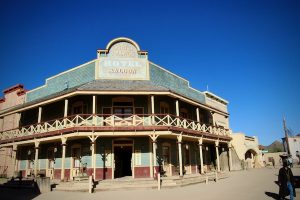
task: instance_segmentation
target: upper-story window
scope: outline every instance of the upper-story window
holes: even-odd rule
[[[87,104],[85,104],[81,101],[79,101],[75,102],[72,106],[72,112],[73,116],[75,114],[82,114],[87,113]]]
[[[189,115],[188,117],[188,110],[185,108],[180,108],[180,117],[187,119],[188,119]]]
[[[128,116],[133,114],[134,103],[133,98],[123,97],[115,97],[117,98],[113,98],[112,102],[113,108],[113,114],[118,115],[120,117],[128,117]]]
[[[160,102],[160,113],[163,114],[169,114],[170,113],[169,110],[169,104],[165,102]]]

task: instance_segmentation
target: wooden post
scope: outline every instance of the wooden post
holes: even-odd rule
[[[41,123],[42,113],[42,108],[40,105],[38,112],[38,124]]]
[[[64,113],[64,124],[65,128],[67,124],[67,119],[66,118],[68,115],[68,99],[65,99]]]
[[[65,175],[65,160],[66,148],[66,144],[67,138],[63,137],[61,138],[62,142],[62,156],[61,171],[61,180],[64,181]],[[70,173],[72,173],[71,171]]]
[[[161,188],[161,176],[159,172],[157,175],[158,176],[157,181],[158,179],[158,190],[162,189]]]
[[[220,168],[219,153],[219,148],[218,150],[219,146],[219,141],[215,141],[216,154],[217,164],[217,171],[220,172]]]
[[[151,150],[150,155],[150,177],[153,178],[154,177],[153,168],[153,145],[151,145],[152,141],[150,139],[149,141],[149,149]]]
[[[200,169],[201,169],[200,173],[203,174],[204,173],[203,162],[203,151],[202,153],[203,140],[201,137],[199,140],[199,145],[200,159]]]
[[[35,156],[34,171],[34,176],[37,177],[37,172],[38,162],[39,144],[40,142],[39,141],[35,141]]]
[[[97,96],[93,95],[92,108],[93,120],[93,124],[95,127],[96,123],[96,102]]]
[[[175,103],[176,107],[176,112],[177,122],[177,126],[180,126],[180,121],[179,116],[180,118],[179,107],[179,102],[177,99]]]
[[[182,141],[182,137],[181,135],[177,137],[178,141],[178,147],[179,161],[180,174],[179,174],[181,178],[183,175],[183,170],[182,155],[182,147],[181,149],[182,144],[181,146]]]
[[[13,146],[14,158],[14,172],[17,172],[18,170],[18,162],[17,158],[18,152],[18,147],[15,143]]]
[[[155,112],[155,108],[154,105],[155,107],[154,97],[152,94],[151,99],[151,107],[152,121],[152,125],[156,124],[155,123],[155,119],[154,116]]]
[[[196,108],[196,112],[197,122],[200,122],[200,119],[199,108]]]

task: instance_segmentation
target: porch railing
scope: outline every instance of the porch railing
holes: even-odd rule
[[[74,115],[63,118],[47,121],[37,124],[22,127],[18,129],[7,130],[0,133],[0,140],[12,139],[19,137],[27,136],[54,131],[62,130],[66,128],[79,127],[126,127],[149,126],[158,126],[177,127],[201,132],[210,134],[226,136],[230,136],[230,130],[225,128],[212,126],[204,124],[201,124],[198,122],[171,115],[162,114],[146,115],[128,115],[124,114],[110,115],[101,114],[97,115],[89,114],[82,114],[78,115]]]

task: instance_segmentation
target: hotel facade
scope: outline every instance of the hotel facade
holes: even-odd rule
[[[45,85],[27,92],[21,84],[4,90],[4,98],[0,99],[0,140],[1,174],[10,177],[20,173],[25,177],[45,176],[55,179],[67,181],[83,175],[93,176],[94,180],[111,179],[127,176],[134,178],[153,177],[160,173],[166,176],[183,176],[187,174],[201,174],[212,171],[219,171],[230,170],[232,165],[231,156],[231,131],[229,125],[228,102],[209,91],[202,92],[192,88],[187,80],[148,60],[148,52],[141,50],[138,44],[129,38],[118,38],[109,42],[104,50],[97,50],[97,58],[91,61],[46,79]]]

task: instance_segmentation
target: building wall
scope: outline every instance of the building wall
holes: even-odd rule
[[[240,160],[245,160],[245,156],[246,152],[250,150],[251,151],[255,154],[254,160],[250,160],[252,161],[255,167],[263,166],[262,154],[258,147],[258,141],[256,137],[252,137],[248,138],[247,137],[245,134],[241,133],[235,133],[231,135],[232,139],[232,145],[236,152]],[[255,138],[254,139],[254,140],[251,139]]]
[[[294,161],[295,162],[299,162],[299,157],[296,156],[296,154],[297,150],[300,154],[300,136],[293,136],[295,137],[291,137],[287,138],[289,139],[289,142],[290,152]]]
[[[220,102],[214,100],[208,97],[206,97],[206,103],[211,106],[225,112],[229,111],[227,109],[227,105],[225,105]]]

